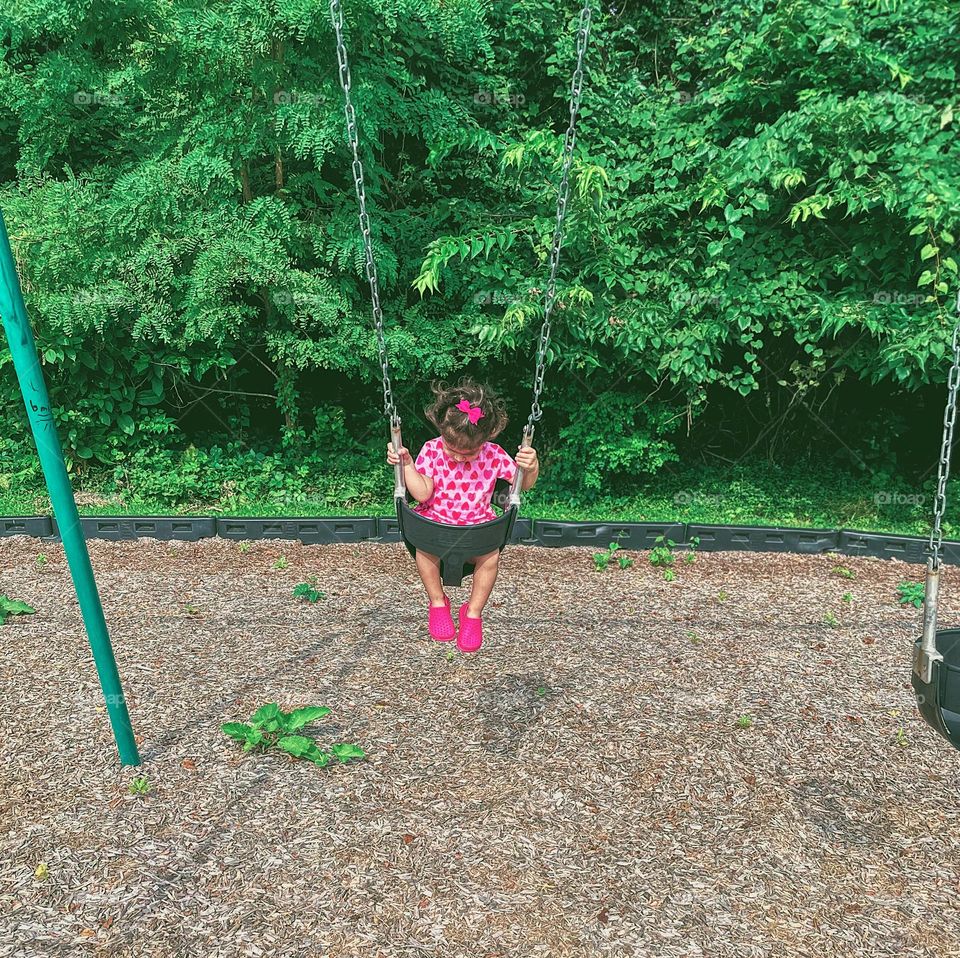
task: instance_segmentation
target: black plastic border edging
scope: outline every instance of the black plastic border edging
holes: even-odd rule
[[[659,535],[685,548],[696,538],[699,551],[785,552],[807,554],[835,552],[847,555],[897,558],[910,563],[925,564],[927,538],[862,531],[687,523],[658,523],[572,522],[518,518],[510,542],[543,547],[606,546],[615,541],[632,550],[652,549]],[[306,544],[357,542],[399,542],[397,520],[393,517],[254,518],[180,517],[100,517],[81,517],[84,534],[89,539],[130,540],[141,538],[194,541],[217,536],[231,540],[254,539],[298,540]],[[55,519],[40,517],[0,517],[0,538],[21,535],[44,539],[60,540]],[[944,563],[960,566],[960,541],[944,540],[942,554]]]
[[[623,547],[635,549],[652,549],[658,536],[662,536],[679,544],[685,542],[685,526],[681,523],[601,523],[536,520],[531,542],[547,547],[588,546],[607,545],[616,541]]]
[[[788,527],[732,526],[691,523],[687,525],[685,541],[690,542],[697,538],[699,551],[732,551],[785,552],[813,554],[839,550],[841,533],[831,529],[805,529]]]
[[[0,537],[23,535],[39,538],[47,537],[52,534],[52,523],[50,517],[0,517]]]
[[[200,517],[92,517],[82,516],[80,520],[84,536],[89,539],[103,539],[115,541],[149,538],[191,541],[216,536],[216,519]],[[51,522],[51,537],[60,540],[58,525],[55,518]]]
[[[249,539],[275,539],[298,540],[304,544],[352,543],[377,539],[378,520],[374,518],[349,517],[315,518],[304,517],[298,518],[254,519],[229,517],[216,519],[216,535],[223,538],[238,540]]]

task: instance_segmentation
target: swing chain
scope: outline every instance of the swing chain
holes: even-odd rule
[[[948,396],[944,414],[944,425],[939,465],[937,489],[934,506],[934,521],[928,544],[928,552],[931,559],[933,569],[939,569],[941,560],[940,555],[942,544],[942,520],[945,509],[947,485],[950,470],[953,435],[958,403],[958,389],[960,389],[960,291],[958,291],[957,302],[957,323],[953,331],[952,346],[953,359],[948,378]]]
[[[382,376],[384,411],[394,428],[399,428],[400,422],[393,399],[384,331],[383,316],[380,302],[377,272],[373,254],[369,216],[366,207],[363,168],[359,155],[359,150],[356,117],[350,95],[351,81],[347,52],[343,36],[343,9],[341,0],[328,0],[336,38],[340,82],[344,95],[344,107],[348,138],[353,156],[352,171],[359,208],[359,221],[364,243],[365,269],[370,288],[373,314]]]
[[[558,192],[557,215],[550,257],[550,271],[544,306],[544,319],[540,334],[536,361],[531,412],[528,420],[526,433],[532,437],[535,422],[542,418],[542,410],[539,402],[544,380],[547,351],[551,334],[551,316],[556,298],[556,279],[563,236],[563,228],[569,195],[569,176],[576,137],[576,127],[583,86],[583,64],[589,35],[592,0],[586,0],[581,12],[577,36],[577,64],[572,78],[569,108],[570,118],[565,136],[562,175]]]

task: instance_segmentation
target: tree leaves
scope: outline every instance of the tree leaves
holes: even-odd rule
[[[230,442],[249,440],[248,424],[280,423],[268,444],[325,414],[311,384],[319,377],[369,398],[379,372],[367,278],[326,9],[309,5],[265,9],[234,5],[221,15],[179,2],[104,24],[73,0],[52,20],[28,4],[13,12],[2,85],[9,114],[4,207],[69,461],[74,470],[106,465],[121,483],[146,449],[158,459],[215,429]],[[665,379],[680,387],[668,402],[674,417],[699,414],[686,398],[710,391],[714,411],[727,391],[730,424],[751,386],[730,360],[746,347],[762,361],[790,344],[869,332],[836,358],[837,371],[917,389],[944,376],[937,353],[957,273],[960,143],[953,134],[959,40],[948,3],[815,5],[798,18],[795,5],[745,0],[734,18],[697,21],[664,7],[628,17],[601,10],[592,33],[558,284],[552,351],[567,374],[604,370],[651,391]],[[394,387],[405,401],[419,403],[422,384],[473,363],[487,366],[520,397],[535,346],[552,235],[574,37],[552,7],[537,0],[531,6],[425,3],[409,18],[394,4],[355,7],[348,22],[361,157]],[[358,402],[350,411],[337,470],[346,498],[357,497],[365,449],[349,437],[368,433],[377,404]],[[222,494],[216,462],[207,459],[154,483],[173,502]],[[547,440],[592,411],[587,389],[544,426]],[[624,435],[621,461],[644,473],[649,463]],[[0,381],[0,408],[20,408],[14,377]],[[906,328],[916,332],[915,348],[900,349]],[[144,54],[163,35],[165,55]],[[593,298],[562,298],[577,288]],[[252,464],[273,470],[270,455]]]

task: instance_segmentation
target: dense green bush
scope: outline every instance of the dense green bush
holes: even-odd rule
[[[595,10],[541,442],[564,482],[589,494],[608,482],[623,489],[718,434],[732,448],[788,457],[825,438],[843,456],[866,463],[864,441],[882,442],[889,413],[944,376],[960,214],[960,153],[954,117],[960,42],[950,5],[927,0],[834,3],[669,1],[646,8],[616,0]],[[158,496],[216,496],[248,475],[221,468],[218,449],[250,449],[249,473],[265,484],[278,456],[330,475],[354,476],[380,457],[379,387],[327,3],[259,5],[25,0],[0,20],[0,195],[71,465],[106,464],[123,484],[124,469],[155,463]],[[428,380],[468,370],[493,377],[510,398],[517,428],[527,399],[551,234],[577,3],[345,0],[370,211],[399,402],[414,437]],[[0,432],[11,434],[24,422],[7,351],[0,350]],[[161,472],[192,442],[194,459],[179,456],[176,480]],[[860,423],[855,437],[838,426],[847,414]]]

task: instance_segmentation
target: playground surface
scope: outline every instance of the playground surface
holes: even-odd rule
[[[0,592],[32,604],[39,614],[11,617],[0,631],[0,956],[308,956],[312,958],[633,958],[960,955],[960,758],[918,718],[910,688],[910,657],[920,612],[898,602],[897,583],[922,579],[921,565],[832,555],[702,554],[687,565],[678,552],[674,582],[637,552],[635,566],[595,571],[591,550],[512,547],[505,551],[480,653],[468,657],[426,636],[426,604],[412,563],[401,545],[304,546],[295,542],[133,542],[88,543],[144,763],[140,769],[120,767],[61,546],[20,537],[0,540]],[[273,754],[245,754],[219,730],[272,700],[284,707],[325,704],[333,713],[308,729],[320,743],[356,742],[368,753],[365,762],[321,768]],[[940,625],[960,622],[955,568],[947,567],[941,592]],[[292,598],[292,589],[313,576],[325,596],[315,605]],[[146,794],[130,792],[136,776],[146,777]]]

